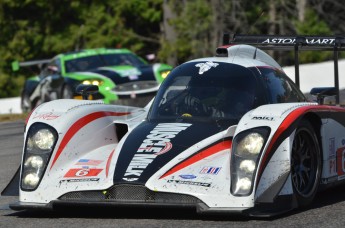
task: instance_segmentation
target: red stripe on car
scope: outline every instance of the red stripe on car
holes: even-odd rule
[[[108,177],[109,169],[112,157],[115,151],[115,149],[114,149],[109,156],[107,161],[106,168],[106,177]]]
[[[314,106],[304,106],[296,109],[289,114],[288,115],[282,122],[273,136],[271,142],[270,142],[264,155],[263,156],[262,161],[259,168],[258,177],[260,178],[264,168],[263,166],[265,165],[268,158],[270,154],[274,152],[275,151],[271,151],[273,146],[284,131],[288,129],[289,126],[301,116],[306,113],[312,111],[325,112],[323,111],[336,112],[345,112],[345,109],[335,106],[329,107],[331,106],[312,105]]]
[[[108,116],[121,116],[130,114],[130,112],[112,112],[100,111],[102,112],[97,112],[89,114],[83,117],[77,121],[69,128],[61,142],[52,162],[50,169],[52,169],[52,168],[64,149],[65,147],[74,135],[82,128],[91,122],[97,119]]]
[[[160,179],[164,178],[180,170],[197,162],[216,153],[217,153],[226,149],[230,149],[232,144],[232,141],[228,140],[227,141],[223,141],[216,144],[198,153],[187,159],[175,166],[160,177]]]

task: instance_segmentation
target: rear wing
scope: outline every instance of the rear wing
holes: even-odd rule
[[[230,34],[224,34],[223,39],[223,45],[240,44],[246,44],[250,45],[255,46],[263,50],[267,50],[294,51],[295,73],[295,83],[298,87],[300,86],[299,73],[299,51],[313,50],[314,51],[333,51],[334,67],[334,82],[336,90],[336,104],[339,104],[339,78],[338,59],[339,51],[345,51],[345,37],[335,36],[321,36],[299,35],[295,36],[275,35],[246,35],[236,34],[231,37],[230,38]]]
[[[12,64],[12,69],[13,71],[17,71],[21,68],[19,67],[25,67],[37,65],[40,69],[41,68],[43,64],[49,63],[52,60],[48,59],[44,59],[44,60],[25,61],[26,62],[13,61]]]

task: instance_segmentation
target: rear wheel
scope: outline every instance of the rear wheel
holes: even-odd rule
[[[296,131],[295,136],[292,147],[291,162],[291,171],[292,181],[295,197],[296,195],[299,206],[304,207],[310,204],[315,196],[316,195],[321,175],[321,156],[320,149],[317,137],[311,124],[307,120],[302,120],[299,126]]]

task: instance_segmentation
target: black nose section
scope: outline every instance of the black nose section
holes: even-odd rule
[[[181,153],[197,143],[221,131],[218,125],[206,123],[175,123],[161,123],[145,121],[130,132],[123,143],[121,149],[116,151],[119,153],[117,164],[115,168],[114,179],[114,184],[121,184],[125,183],[130,184],[145,184],[150,177]]]

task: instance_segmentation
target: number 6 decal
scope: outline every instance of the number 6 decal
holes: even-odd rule
[[[91,177],[96,176],[104,169],[71,169],[63,176],[66,177]]]
[[[81,177],[82,176],[87,176],[89,172],[89,170],[87,169],[81,169],[83,170],[78,170],[75,174],[75,176]]]

